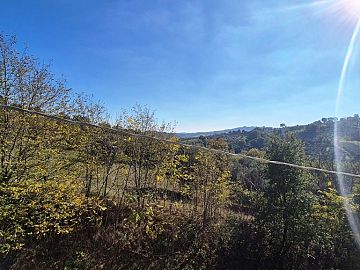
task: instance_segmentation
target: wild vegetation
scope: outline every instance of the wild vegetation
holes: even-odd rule
[[[84,125],[74,125],[38,115],[5,109],[0,109],[0,269],[312,269],[358,269],[360,265],[359,254],[347,221],[336,177],[322,173],[312,173],[295,168],[234,158],[227,155],[180,146],[176,143],[179,139],[173,135],[171,125],[158,123],[153,112],[145,107],[137,106],[121,115],[115,124],[107,123],[103,107],[80,95],[76,95],[51,73],[49,66],[40,65],[34,57],[17,51],[15,39],[1,35],[0,40],[0,105],[13,106],[86,123],[92,123],[104,128],[94,128]],[[326,168],[334,166],[333,160],[319,154],[318,158],[306,151],[298,131],[289,130],[263,135],[262,147],[241,149],[247,155],[299,164],[313,164]],[[230,152],[235,148],[227,136],[207,138],[203,137],[193,143]],[[352,192],[351,201],[352,212],[358,214],[360,193],[358,181],[348,178],[347,183]],[[359,160],[344,158],[347,170],[360,175]],[[155,140],[148,137],[130,136],[123,131],[161,139]],[[348,141],[358,140],[352,137]],[[164,139],[175,143],[168,143]]]

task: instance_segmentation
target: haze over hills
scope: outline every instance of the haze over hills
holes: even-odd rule
[[[188,132],[176,133],[176,134],[178,137],[183,139],[194,138],[202,136],[206,136],[204,137],[218,135],[231,132],[246,131],[248,132],[251,131],[257,127],[254,126],[250,127],[244,126],[243,127],[239,127],[230,129],[221,130],[217,131],[199,132],[187,133]]]

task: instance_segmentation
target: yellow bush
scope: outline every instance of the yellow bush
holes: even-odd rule
[[[72,181],[67,180],[54,180],[41,182],[37,181],[29,181],[11,182],[0,184],[0,253],[7,253],[11,251],[18,250],[22,248],[32,240],[53,234],[66,234],[72,232],[77,225],[85,218],[95,219],[95,215],[91,214],[96,212],[97,205],[85,197],[80,191],[79,186]]]

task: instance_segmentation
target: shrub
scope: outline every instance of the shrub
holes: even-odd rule
[[[63,180],[40,181],[24,181],[4,183],[0,185],[0,253],[5,254],[18,250],[31,245],[32,241],[53,234],[67,234],[73,231],[77,224],[84,219],[91,221],[95,220],[95,214],[99,205],[93,200],[87,199],[80,191],[79,185],[68,179]]]

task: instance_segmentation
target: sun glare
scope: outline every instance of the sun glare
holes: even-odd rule
[[[342,0],[341,3],[344,10],[345,11],[352,17],[356,19],[359,19],[360,17],[360,0]]]
[[[360,18],[360,0],[312,0],[314,1],[309,1],[305,3],[296,4],[284,6],[271,11],[274,12],[274,11],[281,12],[287,12],[304,10],[311,9],[316,13],[321,14],[326,14],[330,17],[337,18],[344,22],[357,22]]]

